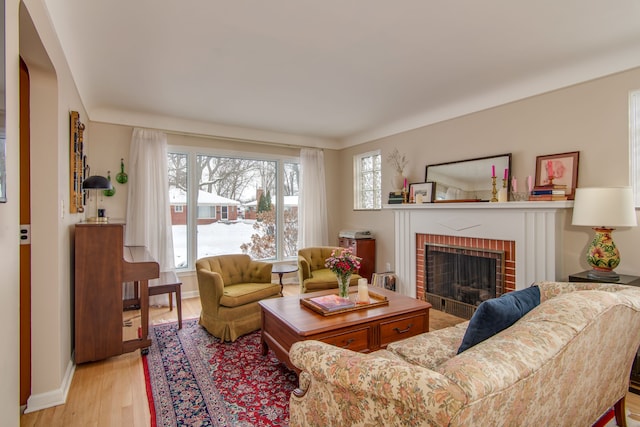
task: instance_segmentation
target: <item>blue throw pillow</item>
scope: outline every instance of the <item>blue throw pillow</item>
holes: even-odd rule
[[[523,290],[510,292],[503,295],[497,298],[490,299],[483,302],[479,305],[471,319],[460,346],[457,353],[459,354],[478,343],[483,341],[503,330],[509,327],[536,306],[540,304],[540,292],[538,286],[532,286]]]

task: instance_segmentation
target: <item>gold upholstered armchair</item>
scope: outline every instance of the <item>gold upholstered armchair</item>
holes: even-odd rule
[[[298,277],[301,288],[300,293],[312,292],[320,290],[338,288],[338,283],[336,275],[329,269],[325,267],[326,259],[330,257],[333,250],[344,248],[328,246],[321,246],[317,247],[310,247],[298,250]],[[350,281],[350,285],[357,285],[358,279],[362,277],[357,274],[353,274]]]
[[[199,322],[212,335],[224,341],[234,341],[240,336],[259,329],[261,325],[261,312],[257,301],[281,296],[279,283],[271,283],[271,264],[252,260],[248,255],[240,254],[205,257],[196,261],[196,269],[202,310]]]

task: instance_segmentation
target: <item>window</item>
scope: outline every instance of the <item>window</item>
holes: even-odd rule
[[[354,156],[354,209],[364,210],[365,209],[381,209],[381,201],[382,197],[381,190],[381,155],[379,150],[362,154]]]
[[[630,146],[630,181],[634,192],[635,206],[640,208],[640,90],[630,93],[629,112],[629,124]]]
[[[188,148],[180,149],[170,147],[168,156],[169,172],[169,190],[172,207],[172,227],[176,268],[193,268],[196,259],[212,255],[245,253],[256,259],[283,259],[297,256],[297,245],[299,165],[298,159],[264,158],[251,158],[244,155],[198,152]],[[177,212],[176,206],[182,206],[182,212]]]

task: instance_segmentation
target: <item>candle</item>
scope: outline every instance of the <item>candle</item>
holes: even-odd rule
[[[530,176],[527,177],[527,181],[528,189],[529,193],[531,193],[533,188],[532,187],[532,177]]]
[[[492,165],[492,173],[491,177],[495,177],[496,176],[495,173],[495,165]]]
[[[504,178],[502,179],[507,180],[508,178],[508,168],[505,168],[504,171]]]
[[[414,199],[414,187],[411,187],[410,190],[410,200],[413,201]]]
[[[360,278],[358,281],[358,287],[357,302],[360,303],[370,303],[368,289],[367,280],[366,278]]]
[[[403,187],[406,191],[407,185],[407,180],[408,179],[404,178],[404,185]]]
[[[512,192],[515,193],[517,192],[517,184],[516,177],[512,177],[511,188],[512,186]]]

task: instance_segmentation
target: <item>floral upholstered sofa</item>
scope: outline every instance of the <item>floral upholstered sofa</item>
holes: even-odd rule
[[[628,389],[631,367],[640,343],[640,288],[611,284],[539,282],[539,304],[504,330],[457,354],[469,322],[392,343],[386,349],[367,354],[353,352],[316,341],[304,341],[293,344],[289,358],[300,370],[299,387],[290,397],[290,426],[590,426],[614,406],[619,425],[624,425],[624,398]]]

